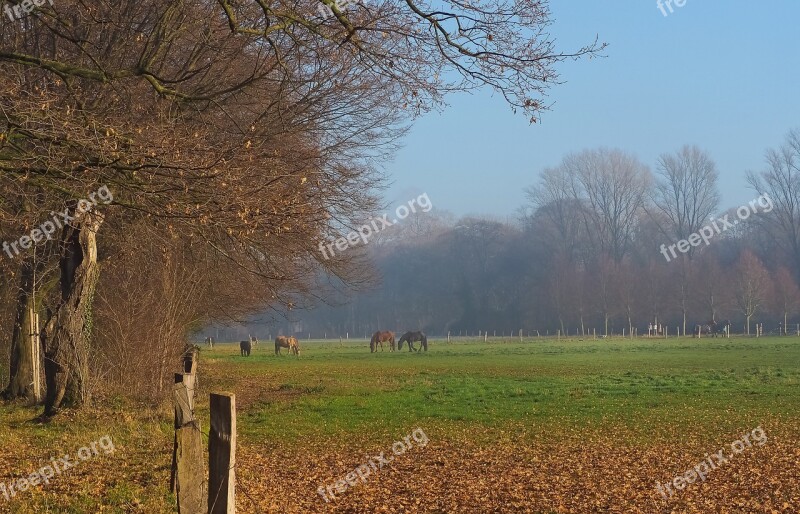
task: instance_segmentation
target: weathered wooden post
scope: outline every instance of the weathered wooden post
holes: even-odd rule
[[[199,353],[199,347],[192,345],[191,346],[187,345],[182,358],[183,364],[183,373],[188,374],[195,375],[197,370],[197,366]],[[176,383],[178,383],[177,380],[176,376]]]
[[[185,373],[175,374],[175,384],[173,390],[173,399],[175,411],[175,432],[172,471],[170,487],[177,497],[178,513],[191,514],[206,512],[206,497],[204,489],[203,448],[200,427],[194,411],[197,361],[197,347],[189,347],[184,354],[182,363]]]
[[[208,514],[235,514],[236,422],[235,393],[212,393],[210,399],[210,411],[211,427],[209,435],[209,469]]]

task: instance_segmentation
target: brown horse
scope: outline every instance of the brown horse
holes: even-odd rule
[[[281,353],[280,348],[287,348],[290,354],[293,354],[299,356],[299,344],[297,339],[291,336],[278,336],[275,340],[275,354],[280,355]]]
[[[378,331],[373,334],[371,339],[370,346],[371,353],[376,352],[379,343],[382,351],[384,350],[383,343],[388,341],[389,345],[390,351],[395,351],[395,337],[393,332],[389,331]]]

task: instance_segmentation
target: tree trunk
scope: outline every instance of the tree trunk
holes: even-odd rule
[[[92,328],[91,311],[95,287],[99,274],[97,259],[96,234],[102,222],[102,216],[90,211],[82,215],[65,228],[61,243],[60,271],[61,277],[61,302],[48,321],[43,332],[43,344],[45,348],[45,372],[47,389],[45,400],[45,416],[53,416],[62,405],[79,406],[89,400],[88,377],[88,363],[90,339]]]
[[[20,281],[16,303],[17,307],[13,329],[10,358],[10,377],[8,385],[2,393],[3,398],[10,400],[20,398],[34,400],[33,375],[34,364],[33,359],[32,337],[29,332],[32,325],[31,313],[35,310],[34,299],[35,258],[31,256],[25,258],[22,262],[20,272]]]
[[[683,312],[683,334],[684,338],[686,336],[687,320],[687,313],[685,309]]]

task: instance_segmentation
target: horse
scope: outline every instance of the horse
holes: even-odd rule
[[[249,335],[249,339],[252,346],[252,347],[256,347],[257,346],[259,342],[257,338],[252,336],[253,335]]]
[[[390,351],[395,352],[395,336],[393,332],[389,331],[376,331],[373,335],[371,339],[370,346],[371,353],[376,352],[379,343],[382,351],[384,350],[383,343],[388,341],[389,345]]]
[[[241,356],[250,356],[250,355],[252,348],[251,342],[248,340],[244,340],[240,342],[240,348]]]
[[[421,349],[428,350],[428,344],[426,335],[420,331],[413,332],[409,331],[404,334],[398,341],[398,350],[402,350],[403,342],[407,342],[409,347],[409,352],[414,351],[421,351],[413,346],[413,342],[421,341]]]
[[[287,348],[290,354],[293,354],[299,356],[299,344],[297,339],[291,336],[278,336],[275,340],[275,354],[280,355],[281,353],[280,348]]]
[[[709,332],[713,337],[717,337],[719,335],[726,335],[726,328],[729,332],[729,328],[731,324],[730,320],[725,320],[720,323],[714,321],[713,320],[709,326]]]

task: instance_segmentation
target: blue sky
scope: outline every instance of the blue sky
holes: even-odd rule
[[[529,125],[524,114],[514,115],[502,99],[489,92],[451,96],[443,113],[431,113],[417,120],[395,159],[385,166],[392,184],[385,196],[388,203],[404,202],[422,192],[428,193],[434,206],[460,215],[475,214],[506,218],[525,203],[523,188],[534,183],[541,169],[557,164],[566,153],[603,146],[618,147],[634,154],[653,169],[659,155],[692,143],[709,152],[720,172],[721,208],[735,207],[757,196],[746,184],[745,171],[763,169],[765,149],[780,145],[789,129],[800,128],[800,2],[787,0],[763,2],[689,0],[665,18],[653,0],[617,2],[552,0],[551,7],[554,23],[551,29],[558,50],[568,52],[592,41],[596,35],[609,44],[605,58],[564,63],[558,69],[564,84],[551,88],[548,99],[553,105],[538,124]]]

